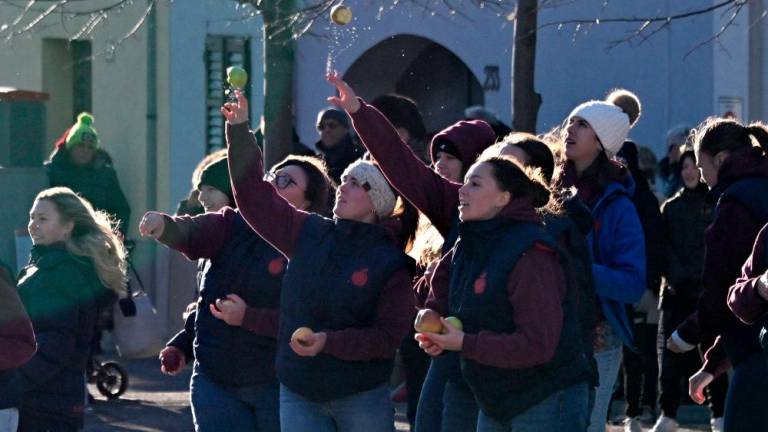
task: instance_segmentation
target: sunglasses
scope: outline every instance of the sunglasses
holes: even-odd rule
[[[265,175],[265,180],[274,183],[277,188],[281,189],[285,189],[292,184],[299,187],[297,182],[288,175],[284,174],[277,174],[273,172],[270,172]]]
[[[333,122],[326,122],[319,124],[317,127],[318,130],[321,131],[325,129],[330,129],[332,130],[337,128],[341,126],[339,123]]]

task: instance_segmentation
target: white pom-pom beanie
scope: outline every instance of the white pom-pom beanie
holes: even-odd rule
[[[373,204],[375,213],[379,219],[382,219],[391,216],[395,208],[396,202],[396,197],[388,182],[378,167],[369,161],[357,160],[346,168],[342,175],[342,179],[348,176],[356,179],[358,183],[367,189],[367,192]]]
[[[568,118],[578,117],[582,118],[588,122],[595,132],[608,156],[612,157],[616,155],[626,140],[630,129],[630,121],[629,116],[616,105],[603,101],[592,100],[581,104],[574,109],[570,114]]]

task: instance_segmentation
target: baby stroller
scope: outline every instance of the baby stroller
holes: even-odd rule
[[[88,371],[88,383],[95,384],[99,392],[109,400],[118,399],[126,391],[128,384],[128,375],[124,368],[119,363],[112,361],[102,362],[92,355]]]

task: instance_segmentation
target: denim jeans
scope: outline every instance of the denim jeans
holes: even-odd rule
[[[19,415],[18,409],[14,408],[8,408],[0,410],[0,432],[16,432],[18,427]]]
[[[194,423],[196,432],[238,431],[275,432],[280,432],[279,413],[279,386],[277,382],[258,386],[242,388],[226,388],[215,383],[203,374],[196,363],[190,383],[190,396]]]
[[[461,372],[458,353],[447,353],[441,356],[432,359],[422,390],[418,405],[416,417],[415,432],[460,432],[475,431],[478,409],[473,396],[464,382]],[[446,403],[463,407],[459,410],[446,408]],[[445,393],[447,388],[452,389],[447,396]],[[448,382],[452,384],[447,387]]]
[[[599,386],[595,391],[588,431],[591,432],[604,432],[606,425],[607,415],[622,356],[622,346],[619,344],[594,354],[598,366],[599,382]]]
[[[544,400],[506,422],[500,422],[480,412],[478,420],[477,432],[557,432],[561,431],[578,432],[586,430],[589,414],[588,402],[589,396],[588,384],[584,382],[556,392]]]
[[[280,391],[280,419],[282,427],[282,432],[394,432],[394,408],[389,398],[389,390],[385,384],[371,390],[357,393],[347,397],[326,402],[311,402],[281,384]]]
[[[734,369],[733,377],[730,383],[726,400],[724,420],[724,431],[731,432],[768,431],[768,395],[765,390],[768,386],[768,367],[766,367],[765,359],[762,353],[756,353],[741,361]]]

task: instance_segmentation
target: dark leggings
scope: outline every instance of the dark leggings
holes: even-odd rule
[[[702,356],[698,349],[680,354],[672,352],[666,349],[666,341],[671,335],[679,324],[692,312],[695,305],[695,300],[686,303],[680,302],[675,299],[665,299],[665,306],[661,313],[658,331],[657,349],[658,355],[660,390],[659,403],[662,415],[672,418],[676,418],[682,395],[687,395],[688,379],[702,367]],[[723,417],[725,409],[725,402],[728,389],[728,375],[723,374],[711,383],[706,389],[707,401],[713,418]],[[711,346],[711,341],[706,341],[702,345]]]

